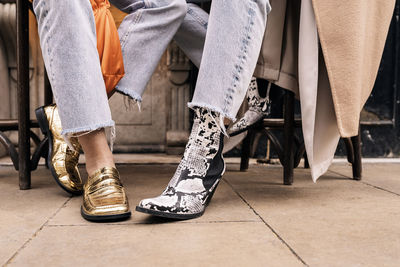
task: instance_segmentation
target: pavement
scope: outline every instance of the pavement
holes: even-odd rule
[[[240,172],[238,163],[231,163],[204,216],[190,221],[173,221],[160,219],[136,212],[129,221],[103,224],[86,222],[79,214],[81,197],[72,197],[62,191],[53,180],[48,170],[42,166],[32,174],[32,190],[22,191],[18,189],[17,172],[10,166],[0,165],[0,265],[13,266],[223,266],[400,266],[400,163],[364,163],[363,181],[351,180],[351,168],[348,164],[337,163],[315,184],[311,181],[309,170],[301,168],[295,170],[295,180],[292,186],[282,186],[282,167],[252,164],[247,172]],[[125,164],[118,166],[127,191],[132,211],[142,198],[156,196],[162,191],[174,172],[176,164],[169,162],[158,165],[156,160],[153,165]]]

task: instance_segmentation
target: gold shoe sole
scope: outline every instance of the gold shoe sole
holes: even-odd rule
[[[83,191],[73,191],[65,187],[58,179],[58,177],[54,168],[51,163],[51,157],[53,153],[53,136],[50,130],[50,129],[47,118],[44,108],[44,106],[43,106],[36,109],[35,112],[41,132],[46,136],[48,137],[48,144],[49,148],[47,160],[47,165],[51,172],[53,177],[59,186],[65,191],[70,194],[77,196],[82,195]]]
[[[83,207],[81,207],[81,214],[83,218],[89,221],[96,222],[114,222],[126,220],[130,218],[131,216],[131,212],[129,211],[125,213],[120,214],[106,215],[90,215],[84,212]]]

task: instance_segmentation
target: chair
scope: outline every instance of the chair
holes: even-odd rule
[[[283,183],[286,185],[293,185],[293,178],[294,168],[298,167],[302,157],[305,155],[305,151],[304,142],[299,139],[295,134],[295,128],[301,128],[301,119],[295,119],[295,96],[293,92],[285,90],[283,108],[283,119],[276,119],[266,118],[253,128],[249,129],[247,137],[244,139],[242,147],[240,170],[245,172],[249,167],[249,160],[251,153],[251,148],[255,138],[256,133],[263,132],[271,142],[277,153],[280,161],[283,166]],[[353,180],[361,180],[362,176],[361,147],[361,140],[360,135],[355,137],[343,139],[346,147],[348,162],[352,164],[353,174]],[[283,146],[274,133],[270,132],[273,129],[283,130]],[[305,156],[305,167],[309,166],[307,159]]]
[[[19,173],[19,186],[21,190],[31,189],[31,171],[36,170],[40,157],[46,157],[48,143],[46,138],[42,140],[31,130],[39,127],[36,120],[30,120],[30,112],[29,105],[30,101],[29,90],[29,20],[28,13],[30,8],[32,11],[32,3],[27,0],[0,0],[0,4],[16,3],[17,23],[17,87],[18,109],[18,120],[0,120],[0,141],[7,149],[12,160],[14,167]],[[51,104],[53,97],[47,75],[45,75],[45,104]],[[18,151],[4,133],[7,131],[18,131]],[[31,156],[31,138],[37,147],[35,151]]]

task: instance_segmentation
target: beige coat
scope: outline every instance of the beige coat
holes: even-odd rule
[[[256,77],[265,78],[284,88],[291,90],[300,98],[302,109],[303,129],[308,157],[311,161],[312,175],[315,180],[327,170],[333,157],[340,136],[348,137],[357,135],[361,110],[372,90],[378,70],[394,8],[395,0],[290,0],[271,0],[272,11],[268,17],[267,28],[262,49],[255,73]]]
[[[360,112],[371,92],[375,81],[394,8],[395,0],[312,0],[320,41],[328,72],[340,134],[343,138],[357,135]],[[263,47],[256,71],[256,76],[278,81],[277,84],[298,93],[297,53],[300,11],[300,0],[271,0],[272,11],[268,18],[267,29]]]

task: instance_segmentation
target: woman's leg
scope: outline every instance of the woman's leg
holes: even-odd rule
[[[214,0],[212,4],[204,50],[201,61],[200,70],[194,97],[190,107],[195,109],[195,117],[192,131],[181,162],[166,190],[159,197],[142,200],[136,209],[139,211],[159,216],[180,219],[188,219],[197,217],[202,215],[216,188],[225,170],[225,165],[222,157],[224,118],[234,119],[244,98],[258,59],[266,24],[267,15],[270,9],[269,0],[238,0],[222,1]]]
[[[202,56],[206,37],[208,21],[209,17],[208,13],[195,4],[187,3],[187,13],[182,23],[174,37],[174,40],[180,48],[193,63],[199,68],[200,66]]]
[[[182,22],[187,12],[186,0],[111,0],[110,2],[122,11],[128,13],[119,27],[119,32],[125,67],[125,76],[117,85],[116,90],[126,95],[139,102],[148,82],[156,68],[160,59]]]
[[[92,8],[89,1],[73,0],[64,1],[52,0],[35,0],[33,4],[38,23],[38,28],[43,56],[57,105],[63,129],[62,134],[71,142],[74,136],[78,136],[86,157],[89,177],[84,189],[84,202],[82,206],[82,214],[86,219],[95,220],[107,220],[124,219],[130,216],[129,205],[123,188],[120,182],[104,132],[104,128],[114,128],[115,124],[111,117],[104,81],[102,76],[97,48],[96,32]],[[62,142],[55,142],[55,146],[63,146]],[[52,125],[52,121],[47,121],[48,125]],[[57,160],[64,161],[64,157]]]
[[[266,25],[267,15],[270,9],[269,0],[232,0],[230,1],[213,1],[212,3],[208,28],[203,55],[202,63],[200,67],[199,74],[194,96],[192,102],[188,105],[191,107],[201,107],[208,108],[220,114],[224,117],[234,120],[244,98],[256,65],[261,47]]]
[[[188,10],[184,20],[181,26],[174,37],[174,39],[178,45],[185,53],[199,69],[203,51],[206,36],[209,16],[208,13],[195,4],[188,3]],[[228,130],[228,134],[232,136],[236,135],[246,130],[250,127],[269,114],[269,110],[270,104],[269,99],[266,95],[267,87],[269,88],[268,84],[259,86],[255,83],[256,78],[253,78],[247,90],[247,97],[249,109],[240,120],[239,120]],[[229,124],[229,119],[225,119],[224,123],[225,125]]]
[[[114,126],[115,124],[111,117],[111,114],[101,70],[97,48],[96,30],[92,8],[89,1],[71,0],[66,1],[48,0],[34,0],[34,10],[37,17],[40,40],[44,60],[56,102],[58,106],[63,129],[62,135],[68,136]]]

